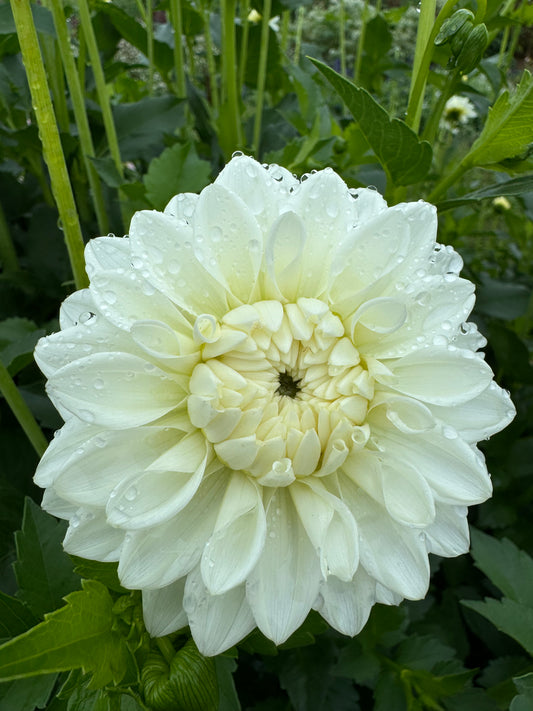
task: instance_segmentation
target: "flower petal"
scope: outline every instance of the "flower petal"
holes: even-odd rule
[[[63,544],[64,549],[68,553],[92,560],[96,560],[104,562],[117,561],[124,538],[124,532],[110,526],[102,513],[95,514],[89,510],[80,509],[70,520],[69,525]]]
[[[237,587],[225,593],[218,595],[211,595],[203,583],[199,566],[188,575],[183,602],[184,608],[187,614],[192,635],[201,653],[206,656],[214,656],[225,651],[246,636],[255,626],[254,619],[246,598],[244,586]]]
[[[121,552],[118,573],[122,584],[129,588],[154,588],[168,585],[190,572],[199,563],[206,543],[213,531],[220,507],[220,500],[223,495],[228,479],[227,473],[222,470],[204,479],[194,497],[179,513],[168,521],[150,528],[128,532]]]
[[[353,636],[357,635],[367,622],[372,607],[376,600],[376,581],[368,575],[364,569],[360,566],[354,575],[352,580],[343,581],[333,575],[321,584],[318,601],[315,608],[329,623],[333,628],[346,635]]]
[[[254,481],[241,472],[233,472],[223,499],[213,534],[205,546],[201,564],[201,570],[203,581],[211,594],[219,595],[243,583],[260,556],[264,544],[266,531],[266,519],[259,487]]]
[[[185,577],[167,586],[153,590],[143,590],[142,594],[143,614],[145,625],[151,637],[163,637],[176,631],[187,625],[187,616],[183,608],[183,599],[185,584]]]
[[[460,555],[469,551],[470,539],[467,518],[467,509],[462,506],[453,506],[436,503],[436,517],[434,523],[427,527],[424,532],[428,542],[429,551],[444,557],[451,557]]]
[[[142,425],[152,421],[173,409],[182,401],[185,393],[181,386],[160,369],[135,355],[127,353],[114,354],[104,353],[96,353],[68,364],[56,371],[47,383],[47,390],[52,401],[56,401],[86,422],[121,429]]]
[[[263,633],[277,644],[281,644],[303,623],[317,596],[320,578],[320,571],[318,558],[293,505],[288,492],[284,489],[277,489],[270,500],[267,512],[267,534],[263,551],[257,564],[247,579],[246,595],[257,624]]]
[[[154,211],[140,211],[133,216],[130,228],[130,236],[133,254],[150,274],[150,281],[176,304],[191,313],[197,315],[207,312],[212,313],[221,318],[228,310],[225,291],[222,285],[207,272],[194,255],[192,245],[193,235],[191,226],[177,223],[172,216]],[[158,234],[157,240],[152,239],[154,234]]]

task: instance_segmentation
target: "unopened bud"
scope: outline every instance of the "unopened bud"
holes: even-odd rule
[[[451,17],[445,20],[435,40],[435,45],[440,45],[444,44],[452,38],[462,27],[468,21],[472,26],[474,21],[474,16],[471,11],[464,9],[460,9],[454,13]]]
[[[462,73],[467,73],[472,71],[477,65],[481,59],[489,43],[489,38],[487,29],[485,24],[481,23],[473,28],[470,32],[464,43],[460,52],[457,56],[456,65]]]

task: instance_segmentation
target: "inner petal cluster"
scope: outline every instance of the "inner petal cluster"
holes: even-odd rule
[[[195,338],[201,346],[202,360],[193,370],[189,385],[188,410],[192,424],[201,429],[221,461],[233,470],[243,471],[265,486],[288,486],[298,478],[329,475],[341,466],[352,449],[364,447],[368,439],[369,429],[365,422],[369,402],[374,396],[374,383],[359,353],[346,333],[342,321],[320,299],[300,298],[294,303],[281,304],[277,301],[260,301],[231,310],[218,322],[210,313],[197,317],[194,329]]]

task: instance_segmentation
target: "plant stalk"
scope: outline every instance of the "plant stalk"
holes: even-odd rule
[[[84,264],[84,244],[79,220],[52,104],[45,71],[29,0],[10,0],[24,63],[26,69],[32,100],[43,148],[44,159],[48,167],[53,193],[61,221],[75,282],[77,288],[84,288],[88,282]]]
[[[15,384],[4,364],[0,360],[0,391],[40,458],[48,446],[48,442],[42,431]]]
[[[256,106],[256,110],[254,122],[253,145],[255,151],[255,155],[259,158],[260,152],[260,140],[265,87],[269,40],[269,25],[271,10],[271,0],[264,0],[261,33],[261,40],[257,83]]]
[[[170,14],[174,32],[174,63],[176,86],[176,94],[178,98],[186,98],[186,84],[184,64],[183,45],[183,36],[182,17],[180,0],[170,0]]]

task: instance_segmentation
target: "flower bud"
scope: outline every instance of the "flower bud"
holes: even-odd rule
[[[471,11],[464,9],[460,9],[449,18],[445,20],[435,40],[435,45],[443,45],[453,37],[463,26],[467,21],[472,27],[474,19],[474,15]]]
[[[457,56],[456,65],[462,73],[467,73],[473,70],[481,59],[489,43],[489,38],[487,29],[485,24],[481,23],[473,28],[470,32],[463,45],[461,50]]]

